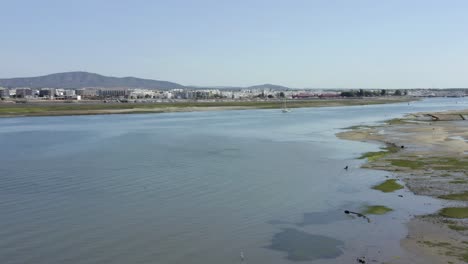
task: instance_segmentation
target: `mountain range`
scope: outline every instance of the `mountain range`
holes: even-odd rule
[[[57,73],[43,76],[35,77],[12,78],[6,79],[0,79],[0,86],[11,88],[23,87],[36,88],[59,88],[70,89],[95,87],[106,88],[134,88],[157,89],[163,89],[184,88],[184,86],[176,83],[165,81],[145,79],[130,77],[110,77],[88,72],[67,72],[63,73]]]
[[[37,88],[58,88],[71,89],[96,87],[101,88],[131,88],[154,89],[160,89],[164,90],[181,88],[200,89],[210,88],[209,87],[191,86],[186,86],[172,82],[157,80],[145,79],[133,77],[112,77],[100,75],[100,74],[79,71],[77,72],[72,72],[56,73],[48,75],[35,77],[8,78],[4,79],[0,79],[0,87],[15,88],[22,87]],[[256,89],[266,89],[281,90],[290,89],[290,88],[282,86],[270,84],[263,84],[247,87],[245,88]]]

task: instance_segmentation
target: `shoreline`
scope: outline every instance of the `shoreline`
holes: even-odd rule
[[[355,126],[346,131],[337,133],[337,137],[348,140],[376,143],[381,145],[394,146],[381,151],[365,153],[362,157],[368,160],[362,167],[372,169],[388,171],[405,182],[406,187],[416,195],[422,195],[442,199],[445,207],[468,208],[468,109],[459,111],[450,111],[435,113],[422,113],[410,114],[398,119],[387,120],[384,124],[372,126]],[[402,239],[400,244],[406,255],[397,260],[391,260],[393,264],[414,263],[468,263],[468,215],[445,215],[443,210],[429,215],[415,216],[407,223],[408,235]]]
[[[0,101],[0,118],[22,117],[45,116],[92,115],[117,114],[132,114],[155,113],[187,112],[202,111],[246,110],[257,109],[279,109],[283,107],[283,101],[244,101],[222,102],[186,102],[164,103],[129,103],[69,103],[57,102],[53,103],[49,102],[25,103],[8,103]],[[408,97],[395,97],[393,98],[367,98],[345,99],[319,99],[292,101],[287,101],[287,108],[324,107],[349,106],[362,105],[385,104],[409,102],[414,101],[419,99]]]

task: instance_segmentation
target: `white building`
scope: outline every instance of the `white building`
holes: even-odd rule
[[[76,95],[76,94],[75,90],[65,90],[64,92],[64,96],[71,97]]]
[[[10,93],[9,89],[1,87],[0,88],[0,98],[8,98],[10,97]]]

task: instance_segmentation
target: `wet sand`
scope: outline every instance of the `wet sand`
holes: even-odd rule
[[[342,139],[373,142],[395,146],[398,151],[373,158],[369,158],[364,167],[372,169],[386,170],[392,172],[394,176],[405,181],[407,187],[416,194],[437,197],[443,195],[458,194],[468,190],[468,126],[468,110],[437,113],[421,113],[408,115],[401,119],[390,120],[383,125],[367,127],[355,127],[350,130],[336,134]],[[401,241],[401,245],[406,252],[406,256],[387,262],[396,264],[411,263],[466,263],[468,259],[468,218],[460,219],[443,217],[436,212],[431,215],[414,217],[408,224],[408,236]],[[444,200],[445,206],[462,207],[468,207],[468,201],[462,200]]]

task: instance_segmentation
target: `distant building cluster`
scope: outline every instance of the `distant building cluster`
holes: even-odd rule
[[[259,98],[263,99],[284,98],[306,98],[339,97],[341,92],[329,92],[317,91],[311,92],[307,90],[302,91],[298,90],[286,90],[282,91],[273,89],[252,89],[248,88],[244,89],[177,89],[164,90],[144,89],[108,88],[92,88],[70,89],[44,88],[40,89],[22,88],[10,89],[4,88],[0,88],[0,98],[11,98],[37,100],[103,100],[107,99],[146,100],[198,100],[221,99],[227,99],[238,100]]]
[[[75,90],[71,89],[65,89],[45,88],[39,89],[23,88],[9,89],[0,87],[0,98],[11,98],[26,99],[49,100],[81,100],[81,96],[77,95]]]
[[[461,97],[468,96],[468,89],[416,89],[414,90],[407,90],[407,95],[417,97]]]
[[[283,98],[294,99],[302,99],[352,97],[358,97],[403,95],[422,97],[462,97],[468,95],[468,89],[408,89],[404,90],[392,89],[366,89],[338,90],[284,89],[246,88],[222,88],[204,89],[192,88],[161,90],[149,89],[105,88],[91,88],[69,89],[48,88],[34,89],[26,87],[10,89],[0,87],[0,96],[3,100],[11,98],[19,99],[36,100],[117,100],[121,102],[138,101],[152,101],[154,102],[166,100],[208,100],[213,99],[228,100],[279,99]]]

